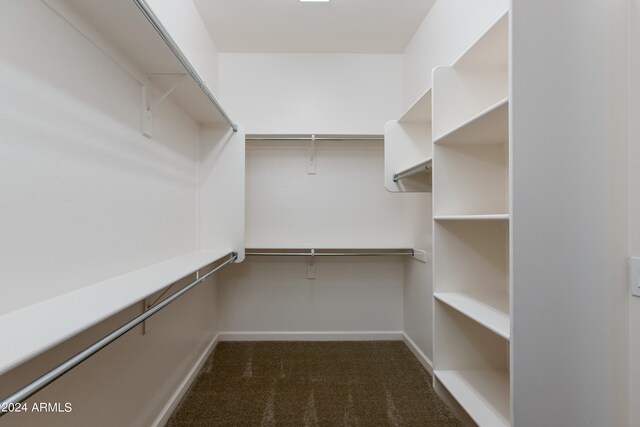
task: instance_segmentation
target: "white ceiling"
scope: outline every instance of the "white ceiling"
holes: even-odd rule
[[[194,0],[220,52],[267,53],[401,53],[436,0],[332,0],[328,3],[304,3],[299,0]]]

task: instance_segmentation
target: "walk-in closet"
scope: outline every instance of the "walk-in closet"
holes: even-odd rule
[[[224,426],[639,427],[640,340],[632,328],[640,325],[640,180],[636,165],[640,150],[640,0],[3,0],[0,9],[0,427]]]

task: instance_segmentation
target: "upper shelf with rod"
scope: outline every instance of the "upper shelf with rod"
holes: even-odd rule
[[[385,188],[392,192],[431,192],[432,151],[432,134],[431,130],[432,116],[431,110],[432,106],[432,91],[430,87],[405,111],[399,119],[390,121],[385,124]]]
[[[162,91],[158,98],[169,96],[187,113],[200,123],[207,124],[228,124],[235,132],[238,128],[225,111],[207,84],[156,15],[146,0],[116,0],[107,2],[100,0],[75,0],[75,4],[97,30],[116,46],[119,52],[123,55],[136,67],[145,74],[148,80]],[[149,111],[157,101],[145,100],[146,107]]]

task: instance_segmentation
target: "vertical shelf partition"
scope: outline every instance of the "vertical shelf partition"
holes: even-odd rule
[[[509,195],[508,38],[508,15],[504,15],[453,66],[439,67],[433,70],[433,134],[434,273],[434,369],[436,389],[445,389],[476,424],[489,427],[511,425],[510,360],[511,321],[509,298]]]

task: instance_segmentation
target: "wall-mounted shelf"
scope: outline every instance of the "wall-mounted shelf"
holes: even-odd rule
[[[3,340],[12,345],[0,347],[0,375],[73,336],[102,321],[135,303],[189,275],[229,255],[232,251],[200,251],[187,254],[118,276],[0,316],[0,327],[3,331]],[[42,324],[42,319],[46,319],[46,328]]]
[[[500,427],[510,425],[509,396],[509,374],[505,371],[477,370],[435,370],[434,375],[479,426]]]
[[[417,173],[431,170],[432,145],[431,140],[431,123],[432,119],[431,108],[432,100],[431,89],[428,89],[408,108],[398,120],[389,121],[385,125],[385,188],[392,192],[431,192],[431,173]],[[404,176],[397,180],[398,175]]]
[[[187,57],[176,43],[166,31],[145,0],[122,0],[105,2],[100,0],[75,0],[74,3],[81,11],[118,49],[132,63],[163,91],[167,91],[176,83],[176,79],[186,75],[187,79],[173,90],[170,96],[180,107],[197,121],[204,124],[219,124],[226,123],[235,128],[235,124],[230,119],[209,87]]]

